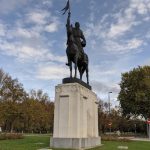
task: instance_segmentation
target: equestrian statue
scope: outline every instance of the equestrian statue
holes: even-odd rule
[[[65,14],[67,10],[69,10],[68,14],[66,27],[67,35],[67,47],[66,51],[68,62],[66,64],[70,69],[70,78],[72,78],[72,63],[74,63],[75,69],[75,73],[74,77],[77,78],[77,69],[78,69],[80,76],[80,80],[82,80],[83,73],[86,71],[87,83],[89,85],[88,65],[88,57],[86,53],[85,53],[83,48],[86,46],[86,40],[82,31],[80,28],[80,23],[78,22],[75,23],[75,27],[70,23],[70,19],[71,15],[70,6],[69,0],[68,1],[66,7],[62,10],[66,11],[62,14]]]

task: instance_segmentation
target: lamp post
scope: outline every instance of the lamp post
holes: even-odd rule
[[[134,124],[135,130],[135,137],[136,135],[136,127],[137,127],[136,123]]]
[[[110,116],[110,94],[113,92],[108,92],[108,100],[109,112],[109,117],[110,121],[109,124],[110,134],[111,132],[111,128],[112,124]]]
[[[109,116],[110,114],[110,94],[113,92],[108,92],[108,99],[109,111]]]

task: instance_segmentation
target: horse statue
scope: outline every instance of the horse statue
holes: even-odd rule
[[[70,70],[70,78],[72,78],[72,63],[74,63],[75,73],[74,77],[77,78],[77,67],[80,74],[80,78],[82,81],[82,77],[85,71],[86,71],[87,83],[88,85],[89,83],[88,66],[88,58],[87,54],[81,52],[78,47],[75,41],[75,39],[73,33],[73,28],[71,24],[70,26],[70,17],[68,14],[67,25],[66,24],[67,32],[67,38],[68,36],[67,45],[68,45],[66,51],[67,56],[68,60],[68,64],[67,65],[69,66]],[[84,43],[81,43],[83,47],[85,46]]]

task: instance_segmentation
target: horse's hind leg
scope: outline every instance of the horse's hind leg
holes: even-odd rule
[[[87,64],[86,71],[87,83],[89,86],[89,73],[88,66]]]
[[[69,64],[70,70],[70,78],[72,78],[72,62],[70,60]]]
[[[77,65],[75,63],[75,76],[73,77],[77,78]]]
[[[82,71],[81,67],[78,67],[79,72],[80,76],[80,80],[82,80]]]

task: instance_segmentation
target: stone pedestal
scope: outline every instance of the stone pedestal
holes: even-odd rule
[[[55,102],[54,123],[54,131],[53,136],[50,141],[51,147],[58,148],[73,148],[77,149],[84,148],[88,148],[97,146],[101,144],[99,135],[98,134],[98,109],[97,98],[96,94],[87,88],[83,86],[78,83],[70,83],[66,84],[61,84],[57,86],[56,85],[55,94]]]

